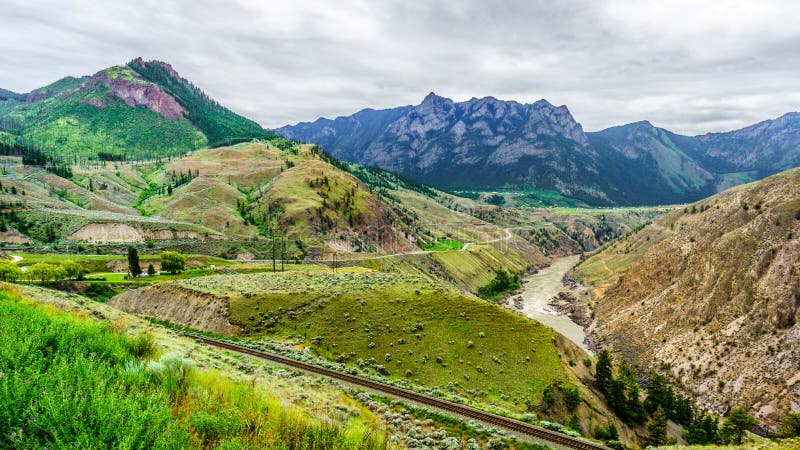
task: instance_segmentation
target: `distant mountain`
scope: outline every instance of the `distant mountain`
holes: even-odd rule
[[[21,100],[25,98],[25,95],[23,94],[16,93],[11,91],[0,88],[0,101],[11,99],[16,100]]]
[[[605,195],[605,184],[599,174],[599,159],[582,129],[565,107],[556,107],[544,100],[531,104],[502,101],[489,97],[458,103],[431,93],[417,106],[378,111],[364,110],[352,116],[335,120],[321,119],[313,123],[281,128],[275,131],[287,137],[317,143],[338,158],[387,169],[448,189],[528,186],[559,191],[573,197],[601,202],[611,202]]]
[[[180,76],[169,64],[156,61],[146,62],[138,57],[125,66],[114,66],[80,78],[68,77],[23,95],[0,89],[0,140],[25,143],[67,159],[86,158],[90,159],[105,158],[128,159],[177,155],[206,146],[216,146],[264,137],[275,136],[256,123],[234,113],[208,97],[202,91]]]
[[[545,100],[524,104],[487,97],[458,103],[431,93],[419,105],[383,110],[366,109],[351,116],[281,127],[277,132],[287,137],[318,144],[338,158],[393,171],[447,189],[548,189],[597,205],[663,204],[694,201],[736,184],[755,180],[800,164],[800,114],[793,113],[740,130],[699,136],[684,136],[656,127],[645,121],[611,128],[597,132],[585,132],[565,106],[556,107]]]

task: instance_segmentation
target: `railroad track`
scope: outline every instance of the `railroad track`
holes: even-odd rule
[[[188,332],[181,333],[203,343],[278,363],[308,372],[325,376],[436,408],[532,437],[550,444],[554,444],[560,448],[584,450],[608,450],[608,447],[583,439],[571,437],[566,435],[524,422],[484,411],[468,406],[424,394],[315,365],[295,360],[287,357],[250,348],[222,340],[211,338],[200,334]]]

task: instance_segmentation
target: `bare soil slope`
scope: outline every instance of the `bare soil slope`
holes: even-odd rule
[[[649,371],[668,373],[698,398],[700,405],[718,413],[723,413],[733,406],[745,406],[767,425],[772,425],[790,410],[800,410],[800,231],[800,170],[795,169],[771,177],[760,182],[735,188],[666,215],[645,229],[587,260],[577,271],[584,278],[608,287],[597,300],[595,329],[615,350]]]

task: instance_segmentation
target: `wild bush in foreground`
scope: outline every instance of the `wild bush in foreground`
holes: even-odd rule
[[[386,447],[385,437],[354,417],[345,424],[311,417],[300,409],[288,407],[255,385],[231,382],[225,375],[211,372],[198,373],[190,362],[177,353],[166,353],[156,361],[148,361],[155,351],[152,341],[146,334],[132,339],[115,331],[107,324],[78,320],[64,313],[26,302],[5,291],[0,291],[0,442],[0,448],[142,448],[177,449],[192,448],[381,449]]]

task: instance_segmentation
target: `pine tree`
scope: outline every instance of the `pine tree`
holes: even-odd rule
[[[612,362],[610,353],[606,350],[603,350],[598,356],[596,367],[595,379],[601,391],[605,392],[609,383],[613,378],[612,369]]]
[[[649,445],[656,446],[660,446],[667,443],[667,417],[665,411],[659,406],[656,410],[647,426],[648,432],[648,436],[645,442]]]
[[[726,419],[723,426],[723,434],[729,442],[740,446],[746,432],[752,430],[757,423],[755,419],[749,415],[743,407],[737,407],[732,410]]]

